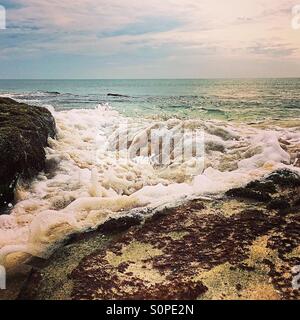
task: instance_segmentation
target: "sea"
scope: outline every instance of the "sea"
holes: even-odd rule
[[[94,230],[110,219],[134,215],[146,217],[166,207],[171,207],[196,198],[210,199],[222,197],[227,190],[244,185],[280,169],[285,168],[300,173],[300,79],[190,79],[166,80],[0,80],[0,96],[8,97],[35,107],[45,107],[51,112],[56,122],[57,130],[56,140],[49,138],[46,150],[46,169],[31,181],[19,180],[10,213],[0,213],[0,265],[15,266],[34,256],[45,258],[70,235]]]
[[[18,99],[33,104],[50,104],[57,110],[92,108],[99,104],[107,104],[124,114],[132,116],[140,115],[175,116],[183,118],[218,119],[241,121],[263,121],[267,119],[287,119],[300,117],[300,79],[233,79],[161,80],[0,80],[0,94],[9,94]]]

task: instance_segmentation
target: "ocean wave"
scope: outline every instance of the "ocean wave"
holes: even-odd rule
[[[13,93],[1,93],[1,96],[6,97],[15,98],[19,98],[23,99],[33,97],[39,97],[52,96],[56,96],[61,94],[60,92],[52,91],[35,91],[33,92]]]
[[[17,203],[9,215],[0,215],[0,262],[5,263],[5,258],[16,252],[24,254],[43,257],[53,245],[71,234],[97,228],[108,219],[146,208],[151,210],[195,197],[218,195],[234,187],[238,187],[283,167],[293,168],[291,154],[288,149],[300,144],[300,132],[293,128],[265,130],[245,125],[232,124],[222,121],[184,120],[175,119],[161,120],[138,119],[123,116],[107,105],[100,105],[95,109],[74,109],[58,112],[48,105],[56,120],[58,131],[58,140],[49,139],[49,146],[47,150],[47,170],[39,175],[30,185],[20,183],[16,191]],[[172,157],[166,165],[160,161],[163,157],[163,147],[155,148],[149,154],[149,136],[153,130],[158,130],[161,139],[169,138],[170,132],[177,139],[172,148]],[[187,157],[182,157],[181,149],[192,151]],[[202,150],[196,157],[193,153],[194,146]],[[138,144],[138,153],[130,154]],[[198,134],[197,139],[193,141],[194,133]],[[184,127],[184,140],[181,132]]]

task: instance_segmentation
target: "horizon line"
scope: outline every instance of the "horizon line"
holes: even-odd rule
[[[300,79],[300,74],[299,76],[283,77],[229,77],[217,77],[189,78],[137,78],[4,78],[0,79],[0,81],[15,80],[13,81],[35,80],[48,80],[46,81],[53,80],[53,81],[60,80],[93,80],[236,80],[242,79],[244,80],[267,79],[265,80],[272,79]]]

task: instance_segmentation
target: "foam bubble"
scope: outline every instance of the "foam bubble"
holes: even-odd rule
[[[134,208],[147,207],[152,208],[189,198],[221,193],[229,189],[246,183],[280,167],[289,166],[290,156],[278,140],[283,139],[291,145],[299,144],[300,138],[299,132],[289,129],[264,130],[242,125],[231,125],[227,123],[215,121],[187,120],[170,119],[165,122],[146,119],[125,118],[107,106],[99,105],[95,110],[74,110],[55,112],[53,108],[49,107],[56,120],[58,129],[58,140],[49,139],[49,146],[46,150],[47,154],[46,169],[29,185],[19,185],[16,194],[18,202],[12,210],[11,215],[0,216],[0,258],[1,262],[9,253],[20,252],[37,256],[44,256],[53,245],[74,232],[82,232],[88,229],[95,228],[110,218],[123,214]],[[165,163],[160,161],[164,155],[163,150],[171,145],[149,149],[149,136],[154,129],[157,139],[165,139],[171,134],[173,138],[172,157]],[[195,148],[201,151],[195,156],[191,156]],[[199,134],[194,140],[193,136],[195,131]],[[186,155],[182,157],[182,148],[186,151]],[[184,140],[182,132],[184,127]]]

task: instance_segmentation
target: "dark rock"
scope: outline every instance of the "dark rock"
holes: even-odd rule
[[[243,290],[242,289],[241,283],[240,285],[239,282],[236,286],[236,289],[239,291]]]
[[[116,94],[112,93],[108,93],[107,96],[116,97],[122,97],[129,98],[129,96],[128,95]]]
[[[30,179],[45,168],[45,151],[44,149],[47,145],[47,140],[49,136],[54,138],[56,133],[55,122],[50,112],[46,108],[30,106],[26,104],[20,103],[8,98],[0,98],[0,208],[5,208],[8,203],[12,203],[14,199],[14,189],[19,178]]]
[[[60,92],[56,91],[46,91],[46,93],[54,95],[60,95]]]
[[[228,191],[226,193],[227,196],[241,198],[250,199],[262,202],[266,202],[271,200],[272,199],[270,195],[266,192],[262,191],[258,191],[254,189],[252,189],[247,186],[243,188],[235,188]]]
[[[232,198],[239,198],[250,199],[258,202],[262,202],[266,204],[268,209],[272,209],[281,211],[286,210],[292,209],[294,207],[299,206],[300,194],[299,190],[300,184],[300,176],[295,172],[285,169],[281,170],[277,170],[264,178],[263,179],[251,182],[244,187],[232,189],[226,192],[226,195]]]
[[[273,209],[278,210],[283,210],[290,209],[291,207],[289,202],[283,198],[277,198],[272,200],[268,203],[267,208],[271,210]]]
[[[266,179],[266,181],[270,181],[276,185],[276,186],[283,187],[288,188],[286,187],[293,188],[300,187],[300,176],[295,172],[285,169],[281,170],[278,170],[270,174]]]
[[[107,221],[102,225],[98,228],[98,232],[102,232],[104,234],[110,234],[119,233],[125,231],[131,227],[134,226],[138,225],[142,222],[142,218],[140,216],[136,216],[134,217],[124,217],[117,219],[111,219]]]

